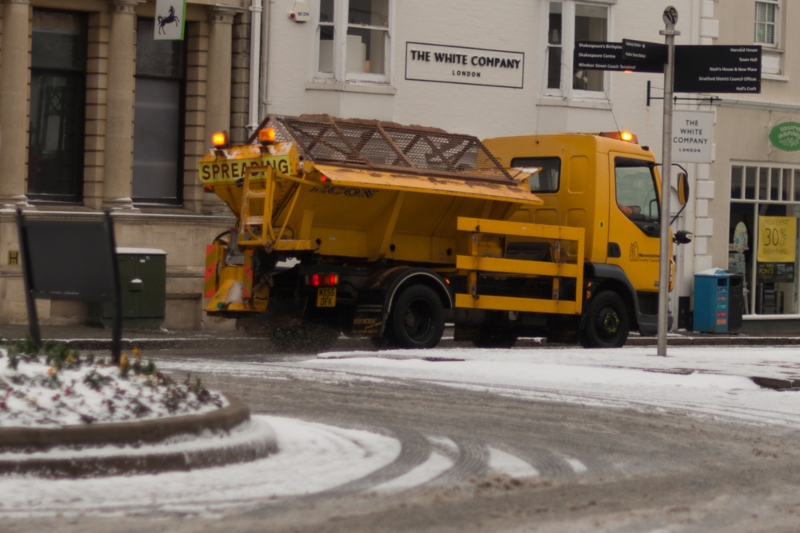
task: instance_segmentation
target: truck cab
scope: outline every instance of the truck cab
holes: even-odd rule
[[[646,146],[640,146],[633,135],[615,132],[595,134],[560,134],[506,137],[483,140],[486,146],[504,167],[511,169],[537,167],[542,169],[528,179],[531,191],[544,201],[542,206],[522,206],[514,216],[514,220],[549,225],[580,227],[585,229],[584,253],[587,305],[591,305],[592,297],[606,291],[614,292],[625,305],[631,327],[647,335],[656,334],[659,277],[660,205],[661,178],[653,152]],[[613,329],[625,325],[616,323],[623,317],[612,317]],[[570,249],[567,256],[576,256],[576,250]]]

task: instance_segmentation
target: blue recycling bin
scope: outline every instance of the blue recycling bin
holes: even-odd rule
[[[694,297],[693,330],[698,332],[715,333],[727,333],[729,324],[730,298],[730,275],[722,269],[711,269],[694,275]]]

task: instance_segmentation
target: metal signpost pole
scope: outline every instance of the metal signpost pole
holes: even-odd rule
[[[659,33],[665,36],[668,50],[665,68],[662,149],[662,173],[660,228],[660,255],[659,274],[658,327],[657,356],[667,356],[668,304],[670,263],[669,255],[671,234],[669,229],[670,215],[671,150],[672,126],[674,58],[674,36],[681,34],[674,29],[678,19],[677,9],[669,5],[665,10],[662,17],[667,28]]]

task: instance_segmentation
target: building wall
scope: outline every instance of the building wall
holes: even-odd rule
[[[716,107],[716,122],[714,131],[715,159],[709,170],[709,180],[714,185],[713,198],[708,201],[709,216],[713,221],[707,241],[710,260],[705,264],[727,269],[729,261],[729,244],[732,231],[731,214],[731,179],[733,167],[742,165],[757,166],[776,166],[793,169],[800,165],[800,152],[779,150],[769,140],[770,131],[777,125],[784,122],[800,122],[800,103],[797,78],[800,73],[800,56],[797,52],[799,43],[794,29],[800,21],[800,11],[793,2],[780,2],[780,22],[778,26],[780,67],[780,73],[762,75],[761,93],[752,95],[719,95],[721,99]],[[734,0],[714,3],[714,13],[719,22],[719,39],[713,44],[754,44],[754,1]],[[763,315],[748,317],[754,329],[767,324],[766,319],[777,318],[785,319],[767,326],[774,332],[796,320],[797,316],[772,317]],[[769,47],[764,46],[762,61],[770,54],[774,54]],[[751,279],[746,279],[747,288],[752,291]]]
[[[1,132],[0,157],[6,168],[26,169],[5,175],[0,190],[0,323],[26,323],[27,317],[20,265],[12,258],[19,249],[14,211],[21,207],[29,218],[68,220],[98,219],[103,209],[113,209],[117,246],[156,248],[167,252],[167,296],[165,328],[227,327],[231,324],[209,322],[202,314],[202,293],[205,245],[232,224],[233,218],[220,202],[205,193],[197,177],[197,161],[207,149],[210,128],[228,129],[235,140],[246,139],[249,74],[249,0],[189,0],[186,15],[186,70],[181,106],[184,117],[181,135],[183,164],[180,205],[152,203],[139,205],[131,200],[132,169],[110,154],[110,98],[123,94],[133,107],[135,81],[132,75],[122,79],[113,76],[109,57],[121,53],[135,56],[135,34],[111,34],[116,20],[136,21],[138,17],[155,18],[155,0],[31,0],[13,15],[27,21],[27,41],[23,33],[12,37],[7,30],[12,3],[0,0],[0,73],[9,81],[9,72],[27,73],[27,82],[13,86],[0,84],[0,114],[4,119]],[[58,203],[34,201],[27,197],[27,174],[30,104],[31,15],[38,8],[78,12],[86,15],[86,49],[83,197],[79,203]],[[36,302],[41,324],[77,324],[87,320],[87,305],[82,303],[40,300]],[[27,48],[27,64],[13,64],[4,52],[20,45]],[[134,146],[132,135],[113,153],[132,154]],[[19,88],[27,90],[25,114],[17,113]],[[207,99],[209,89],[228,98],[210,105]],[[210,64],[209,47],[226,60]],[[13,9],[19,8],[21,3],[14,1]]]
[[[658,87],[663,87],[663,75],[610,73],[609,101],[589,103],[542,97],[545,86],[543,50],[546,45],[546,2],[515,0],[498,5],[479,0],[427,2],[420,0],[395,1],[391,64],[391,82],[387,85],[314,82],[316,42],[315,2],[311,1],[312,21],[298,24],[283,15],[292,10],[293,0],[277,0],[272,5],[271,44],[267,104],[268,112],[277,114],[328,113],[345,118],[373,118],[441,127],[448,130],[485,137],[514,134],[565,131],[595,131],[625,129],[636,131],[643,143],[655,147],[661,145],[661,104],[646,107],[646,86],[649,79]],[[523,89],[503,88],[409,80],[405,79],[407,42],[414,42],[524,53]],[[608,40],[619,41],[625,38],[663,43],[661,13],[664,6],[630,0],[606,2],[612,11]],[[673,3],[684,16],[679,24],[684,31],[677,41],[685,44],[694,43],[690,27],[699,25],[697,1],[684,0]]]

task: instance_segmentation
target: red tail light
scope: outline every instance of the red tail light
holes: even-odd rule
[[[313,287],[317,287],[334,286],[338,285],[339,276],[335,273],[314,273],[306,276],[306,285]]]

